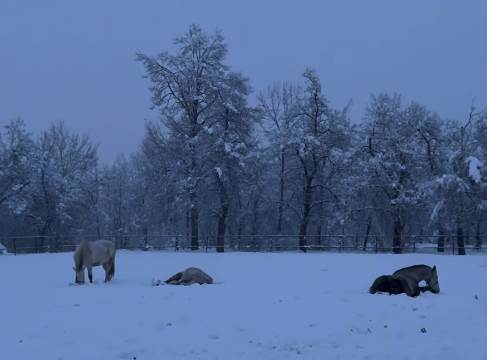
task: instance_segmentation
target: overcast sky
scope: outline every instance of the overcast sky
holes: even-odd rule
[[[101,160],[110,161],[122,152],[129,153],[136,149],[143,135],[145,119],[157,119],[157,114],[150,110],[150,95],[141,64],[134,61],[134,53],[139,50],[151,54],[171,49],[173,38],[185,32],[191,23],[199,23],[207,30],[221,29],[229,46],[228,64],[251,78],[253,89],[257,91],[278,80],[297,80],[306,66],[315,67],[322,77],[325,92],[335,106],[341,107],[353,98],[353,118],[359,121],[371,92],[400,92],[406,100],[415,99],[443,115],[452,118],[464,118],[474,96],[478,105],[487,105],[487,1],[419,0],[411,1],[365,0],[247,0],[243,1],[217,0],[170,1],[156,0],[124,1],[120,0],[60,1],[44,0],[0,0],[0,125],[17,116],[23,117],[34,134],[45,128],[54,120],[62,119],[74,130],[87,134],[99,145]]]

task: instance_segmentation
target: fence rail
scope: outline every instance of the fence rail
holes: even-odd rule
[[[306,235],[306,244],[299,247],[299,235],[270,235],[242,235],[226,236],[224,247],[218,247],[214,238],[208,236],[200,238],[199,251],[219,251],[266,252],[293,251],[301,250],[313,252],[327,251],[346,252],[391,252],[398,249],[388,245],[388,241],[375,235],[365,236],[334,234],[320,235]],[[99,238],[98,236],[69,236],[54,235],[50,236],[0,236],[0,242],[6,247],[7,251],[14,254],[27,253],[62,252],[73,251],[82,239],[95,240]],[[114,241],[118,248],[126,249],[186,251],[192,249],[190,239],[181,235],[138,235],[118,234],[101,237]],[[421,253],[429,253],[436,252],[448,254],[458,254],[458,248],[455,235],[450,234],[445,236],[425,235],[409,235],[404,237],[400,248],[401,252],[406,253],[416,252]],[[482,252],[487,250],[487,246],[481,245],[487,242],[487,235],[481,235],[474,238],[466,239],[464,248],[468,252]]]

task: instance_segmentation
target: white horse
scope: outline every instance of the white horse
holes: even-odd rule
[[[190,267],[185,270],[174,275],[165,281],[166,284],[177,285],[191,285],[197,283],[201,285],[204,284],[213,284],[213,278],[207,274],[202,270],[198,268],[194,267]]]
[[[84,239],[76,249],[74,253],[74,262],[75,266],[73,268],[76,273],[75,280],[76,284],[82,284],[85,282],[84,273],[84,269],[88,268],[88,275],[90,283],[93,283],[92,267],[97,266],[103,266],[105,273],[105,282],[109,282],[113,278],[115,270],[115,258],[116,248],[114,242],[107,240],[100,240],[92,242],[86,241]]]

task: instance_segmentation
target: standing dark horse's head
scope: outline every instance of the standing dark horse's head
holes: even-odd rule
[[[438,275],[437,271],[436,266],[433,266],[432,270],[431,277],[429,280],[428,284],[431,289],[432,292],[435,293],[439,293],[440,291],[439,283],[438,279]]]

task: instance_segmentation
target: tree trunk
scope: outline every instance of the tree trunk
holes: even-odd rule
[[[316,237],[315,244],[317,248],[317,250],[322,250],[322,225],[320,220],[316,228]]]
[[[224,252],[225,239],[226,223],[228,212],[229,205],[228,202],[228,194],[222,179],[221,180],[220,174],[216,173],[215,175],[217,184],[219,188],[220,196],[220,210],[218,219],[217,234],[217,238],[216,251],[220,253]]]
[[[392,242],[393,248],[393,253],[398,254],[402,253],[402,246],[401,242],[403,227],[403,225],[399,216],[397,216],[394,221],[393,238],[393,244]]]
[[[259,201],[256,197],[253,202],[252,209],[252,221],[251,228],[252,242],[252,246],[254,251],[260,250],[260,244],[257,243],[256,234],[257,236],[258,222],[258,215]]]
[[[194,251],[199,249],[199,207],[197,193],[197,185],[196,181],[197,173],[197,168],[196,151],[193,142],[190,142],[190,148],[191,160],[190,167],[191,181],[193,182],[190,187],[190,211],[191,233],[191,250]],[[192,121],[192,126],[191,139],[194,140],[198,134],[197,123],[197,116]]]
[[[475,246],[476,250],[480,250],[482,248],[482,244],[481,231],[481,221],[479,220],[477,220],[476,229],[476,239]]]
[[[222,213],[220,215],[218,220],[217,237],[217,252],[224,252],[225,239],[226,221],[228,210],[228,206],[223,206],[221,210]]]
[[[369,217],[367,222],[367,226],[366,231],[362,248],[363,251],[366,251],[367,247],[368,241],[370,234],[372,220],[370,216]]]
[[[461,225],[458,225],[457,228],[457,239],[458,255],[464,255],[466,254],[465,250],[465,246],[463,232]]]
[[[318,216],[316,231],[316,239],[314,243],[319,247],[317,248],[321,247],[322,224],[324,220],[324,184],[323,177],[321,173],[322,172],[318,172],[318,183],[320,184],[318,193],[319,198],[317,199],[319,200],[317,212],[317,218]]]
[[[438,231],[437,251],[438,252],[444,252],[445,250],[445,242],[446,234],[443,226],[440,223]]]
[[[186,209],[186,222],[185,220],[186,228],[186,243],[185,241],[186,247],[189,243],[190,245],[191,231],[191,219],[189,206],[187,206]],[[179,250],[179,245],[180,244],[176,243],[176,250]],[[182,247],[184,248],[185,246],[183,243]]]
[[[300,225],[299,238],[299,249],[304,252],[308,251],[307,250],[307,238],[306,240],[307,225],[303,220]]]
[[[308,251],[307,250],[307,239],[306,237],[307,233],[307,229],[311,212],[311,204],[312,186],[311,188],[312,182],[312,178],[307,178],[305,182],[304,191],[303,190],[304,195],[303,200],[303,214],[300,225],[299,236],[299,249],[304,252]]]
[[[238,219],[237,226],[237,247],[240,252],[241,249],[242,241],[242,237],[244,222],[244,216],[240,215]]]
[[[145,226],[143,227],[144,243],[144,250],[147,250],[149,247],[148,234],[148,230],[147,226]]]
[[[199,213],[198,209],[194,203],[191,206],[190,211],[191,233],[191,250],[198,250],[199,248],[199,240],[198,236],[199,226],[198,228]]]
[[[280,179],[280,198],[278,210],[278,218],[277,229],[277,233],[280,234],[282,233],[282,220],[283,216],[284,188],[284,184],[285,162],[285,156],[283,148],[281,151],[281,158]]]

